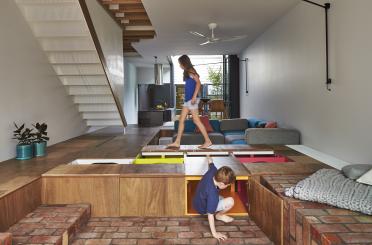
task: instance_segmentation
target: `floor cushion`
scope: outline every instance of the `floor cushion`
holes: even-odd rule
[[[287,196],[297,198],[301,200],[323,203],[341,208],[347,209],[364,213],[372,216],[372,186],[358,183],[358,182],[345,177],[341,171],[334,169],[322,169],[307,178],[299,182],[294,186],[286,189],[285,194]]]
[[[364,174],[359,178],[358,177],[357,182],[368,185],[372,186],[372,169],[370,170]],[[371,199],[371,204],[372,202],[372,197]]]
[[[343,167],[342,170],[343,174],[347,177],[351,179],[357,179],[367,172],[371,169],[372,169],[372,165],[368,164],[351,164],[353,165],[348,165]]]

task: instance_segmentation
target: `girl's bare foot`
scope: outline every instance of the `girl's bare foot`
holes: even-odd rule
[[[233,221],[235,219],[231,217],[226,215],[216,214],[216,219],[222,221],[226,223],[229,223]]]
[[[206,142],[202,145],[198,146],[199,149],[205,149],[209,148],[212,144],[212,142],[208,141],[210,142]]]
[[[167,147],[165,148],[170,149],[179,149],[180,148],[180,144],[174,143],[167,145]]]

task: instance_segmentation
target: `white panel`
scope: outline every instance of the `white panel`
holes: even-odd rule
[[[83,119],[113,119],[120,120],[120,114],[116,112],[84,112],[83,115]]]
[[[27,21],[63,21],[80,20],[84,19],[82,12],[79,5],[76,1],[69,1],[74,3],[69,3],[66,0],[65,3],[51,4],[37,4],[37,2],[43,2],[41,1],[33,0],[28,2],[33,4],[22,4],[21,9]],[[22,1],[17,1],[20,2]]]
[[[55,71],[58,75],[104,75],[104,71],[101,64],[94,64],[72,65],[68,65],[62,64],[64,65],[53,65],[53,67]]]
[[[111,111],[112,112],[117,111],[116,105],[114,104],[79,104],[78,107],[80,112],[95,112],[93,111],[100,112],[107,112]]]
[[[86,85],[84,86],[91,85],[106,85],[107,87],[108,83],[106,77],[102,75],[98,75],[100,76],[61,76],[59,77],[61,81],[64,85]]]
[[[69,86],[68,89],[68,93],[71,95],[94,95],[98,94],[103,95],[110,95],[111,93],[111,92],[108,86]]]
[[[50,62],[53,63],[64,63],[68,64],[75,63],[100,63],[100,60],[96,51],[73,51],[71,52],[50,52],[47,54]]]
[[[56,37],[58,38],[43,38],[39,39],[41,45],[44,51],[94,51],[96,50],[93,42],[91,38],[89,37],[71,37],[67,38],[59,37],[61,38]]]
[[[71,3],[77,3],[78,0],[14,0],[18,3],[16,4],[29,5],[40,5],[57,4],[61,4],[66,3],[64,4]]]
[[[39,22],[31,23],[31,27],[36,37],[60,37],[81,36],[89,36],[90,34],[89,30],[85,22],[81,21],[63,21],[59,22]]]
[[[74,103],[87,104],[114,104],[115,102],[112,96],[113,95],[88,95],[90,96],[84,95],[76,95],[78,96],[74,96]]]
[[[122,121],[120,120],[87,120],[87,125],[90,126],[122,126]]]

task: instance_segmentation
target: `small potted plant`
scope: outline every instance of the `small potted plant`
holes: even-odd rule
[[[32,140],[33,136],[32,129],[26,128],[25,127],[25,123],[20,126],[18,126],[15,122],[14,124],[16,129],[13,133],[13,139],[19,140],[18,141],[18,143],[16,147],[16,159],[19,160],[27,160],[33,158],[33,149]]]
[[[49,137],[47,137],[47,124],[45,123],[39,124],[41,123],[36,123],[36,125],[33,125],[36,130],[36,133],[32,134],[34,135],[34,155],[37,157],[41,157],[46,155],[46,150],[47,142],[49,139]]]

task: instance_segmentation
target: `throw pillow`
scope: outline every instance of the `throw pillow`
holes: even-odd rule
[[[209,121],[209,120],[208,116],[201,116],[200,119],[203,124],[205,128],[208,133],[211,132],[213,132],[213,129]],[[198,127],[196,127],[195,130],[196,133],[200,133],[200,131]]]
[[[372,169],[370,170],[364,174],[359,178],[356,181],[360,183],[368,185],[372,185]]]
[[[343,174],[348,178],[355,180],[357,179],[367,172],[371,169],[372,169],[372,165],[368,164],[354,164],[352,165],[348,165],[343,167],[342,170]]]
[[[277,128],[277,122],[269,121],[271,122],[267,122],[265,126],[265,128]]]

